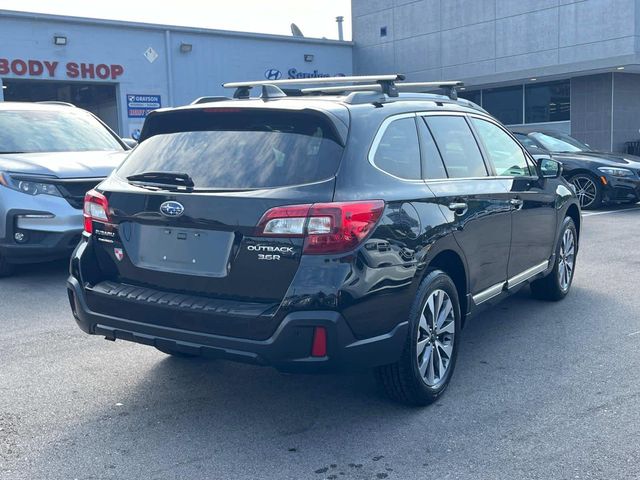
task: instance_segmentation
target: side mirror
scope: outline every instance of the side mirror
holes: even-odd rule
[[[122,138],[122,141],[130,148],[128,149],[132,149],[138,145],[138,143],[135,139],[127,137],[126,138]]]
[[[541,156],[536,159],[538,166],[538,173],[541,178],[559,178],[562,174],[563,168],[561,163],[548,157]]]

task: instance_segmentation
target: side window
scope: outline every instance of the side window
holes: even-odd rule
[[[472,118],[471,120],[476,129],[481,140],[484,145],[490,160],[494,164],[497,176],[531,176],[533,172],[520,145],[511,138],[506,132],[496,125],[488,121],[476,118]]]
[[[442,159],[432,135],[423,118],[418,118],[418,129],[420,138],[420,142],[422,154],[422,163],[423,179],[438,179],[447,178],[447,174]]]
[[[373,161],[376,166],[388,173],[401,178],[408,179],[421,179],[420,151],[415,119],[414,117],[393,120],[387,127],[378,145],[374,154]]]
[[[484,177],[488,175],[481,153],[469,126],[463,116],[446,116],[434,115],[425,117],[426,121],[438,147],[448,174],[450,178]]]

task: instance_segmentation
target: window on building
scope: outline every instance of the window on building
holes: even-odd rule
[[[426,116],[425,118],[432,133],[442,157],[447,171],[450,178],[458,178],[481,177],[487,176],[487,171],[477,143],[464,117],[460,116]]]
[[[486,153],[493,165],[498,176],[528,176],[534,174],[534,170],[530,168],[525,155],[520,145],[509,136],[503,129],[488,121],[476,118],[472,118],[472,122],[476,129],[481,141],[484,145]]]
[[[474,90],[470,91],[464,90],[459,90],[457,95],[461,98],[468,100],[478,105],[482,105],[481,104],[482,97],[481,90]]]
[[[529,84],[525,86],[525,123],[536,123],[562,121],[570,120],[570,80],[554,82],[536,84]]]
[[[420,154],[419,143],[414,116],[409,118],[401,118],[390,123],[387,127],[379,143],[375,152],[373,161],[376,166],[386,172],[398,177],[406,179],[421,179],[421,173]]]
[[[380,36],[382,37],[386,37],[387,35],[387,28],[388,27],[384,26],[380,28]]]
[[[487,89],[483,90],[483,108],[503,123],[508,125],[519,124],[523,124],[523,85],[507,87]]]

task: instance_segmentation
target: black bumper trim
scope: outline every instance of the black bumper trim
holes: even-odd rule
[[[99,335],[111,340],[120,339],[148,345],[172,348],[182,352],[261,365],[270,365],[282,371],[308,373],[368,368],[395,362],[399,359],[405,344],[408,327],[408,322],[399,323],[391,332],[368,339],[356,339],[341,314],[333,311],[308,311],[292,312],[285,317],[271,337],[265,340],[256,340],[210,334],[151,324],[120,318],[91,311],[87,305],[83,288],[75,277],[70,276],[67,283],[73,314],[80,328],[88,334]],[[317,325],[327,328],[328,356],[319,358],[310,356],[313,330]]]

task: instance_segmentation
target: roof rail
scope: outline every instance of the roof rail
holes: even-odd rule
[[[400,92],[406,92],[421,93],[438,89],[444,89],[446,96],[453,100],[457,100],[457,92],[456,88],[464,86],[464,83],[459,81],[442,81],[440,82],[421,82],[395,83],[395,89]],[[303,94],[326,93],[355,92],[363,91],[384,92],[383,88],[378,84],[367,84],[365,85],[331,86],[325,87],[315,87],[305,88],[301,90]]]
[[[249,98],[249,93],[252,87],[263,87],[266,85],[278,87],[281,86],[319,84],[338,84],[369,83],[374,82],[380,88],[382,92],[390,96],[397,96],[397,91],[395,87],[395,82],[404,80],[405,76],[401,74],[392,74],[390,75],[356,76],[324,77],[304,78],[277,80],[273,80],[238,82],[229,82],[222,85],[225,88],[235,88],[234,98]]]
[[[42,104],[46,104],[55,105],[73,107],[77,107],[73,104],[68,102],[58,101],[38,101],[34,103]]]
[[[222,96],[203,96],[197,98],[190,103],[190,105],[202,104],[203,103],[208,103],[227,100],[231,100],[231,98],[230,97]]]

